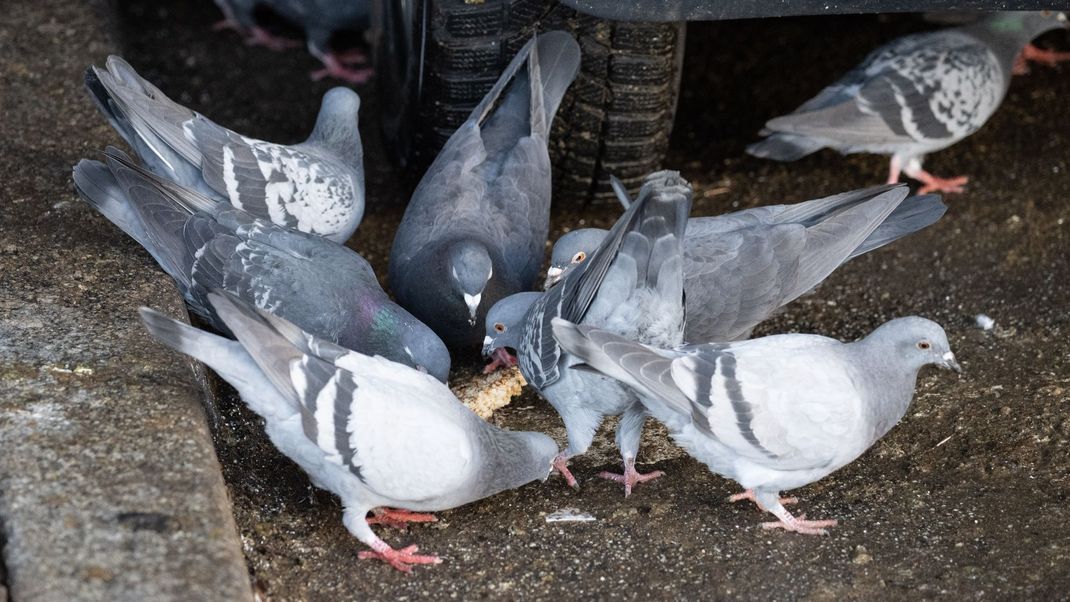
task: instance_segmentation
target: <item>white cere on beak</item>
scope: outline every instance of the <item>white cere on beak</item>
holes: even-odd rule
[[[482,293],[471,295],[464,293],[464,299],[465,303],[468,308],[470,313],[470,317],[469,321],[471,325],[475,325],[476,316],[479,304],[480,305]]]
[[[556,278],[562,274],[564,270],[560,268],[550,266],[547,271],[547,278]]]
[[[493,341],[493,339],[488,335],[484,337],[483,343],[483,347],[485,348],[489,346]]]

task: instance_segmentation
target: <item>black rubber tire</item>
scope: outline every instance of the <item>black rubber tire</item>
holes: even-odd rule
[[[574,34],[583,51],[581,71],[563,102],[554,124],[550,148],[554,166],[555,204],[573,204],[612,198],[607,178],[614,174],[634,189],[645,175],[659,167],[667,149],[677,100],[684,36],[684,23],[628,23],[608,21],[579,13],[552,0],[490,0],[468,3],[463,0],[423,0],[409,17],[413,27],[413,55],[425,58],[403,82],[380,79],[393,95],[417,99],[406,115],[393,117],[394,126],[386,125],[387,138],[400,153],[398,159],[421,172],[498,78],[500,71],[535,31],[563,29]],[[410,88],[401,95],[398,86]]]

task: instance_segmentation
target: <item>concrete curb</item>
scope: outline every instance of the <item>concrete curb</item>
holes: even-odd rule
[[[189,362],[150,340],[137,318],[136,307],[147,304],[176,317],[186,312],[172,285],[138,246],[72,196],[69,166],[115,139],[92,109],[81,88],[82,71],[89,62],[100,63],[114,47],[107,39],[106,19],[99,5],[53,1],[45,4],[21,3],[8,9],[0,29],[0,84],[5,90],[5,120],[0,126],[0,170],[6,174],[3,230],[0,234],[0,385],[6,393],[0,400],[0,517],[7,588],[13,600],[252,599],[247,570],[225,485]]]

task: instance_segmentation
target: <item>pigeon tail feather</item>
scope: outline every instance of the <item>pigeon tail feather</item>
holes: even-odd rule
[[[795,134],[775,133],[762,140],[746,147],[746,152],[752,156],[786,162],[794,161],[813,153],[826,146],[821,142],[809,137]]]
[[[536,43],[536,51],[530,53],[528,67],[531,78],[532,109],[532,130],[548,138],[553,120],[567,90],[575,78],[580,64],[581,54],[579,46],[571,35],[562,31],[551,31],[538,36]]]
[[[83,159],[73,168],[73,179],[76,190],[82,199],[141,245],[147,247],[147,234],[139,217],[108,167],[99,161]]]
[[[570,369],[591,369],[615,379],[636,390],[644,407],[658,420],[667,423],[672,423],[677,416],[690,416],[691,408],[690,400],[671,381],[671,358],[664,357],[646,346],[613,333],[583,325],[577,325],[560,318],[554,318],[551,323],[554,336],[563,349],[581,359],[585,365],[574,366]]]
[[[877,229],[873,231],[851,255],[848,259],[852,259],[858,256],[881,247],[901,238],[923,229],[937,222],[947,210],[947,206],[942,202],[940,195],[932,194],[908,198],[891,213]]]

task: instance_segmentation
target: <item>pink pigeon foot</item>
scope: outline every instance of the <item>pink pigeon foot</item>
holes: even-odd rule
[[[1030,73],[1028,62],[1030,61],[1049,66],[1056,66],[1059,62],[1070,61],[1070,52],[1061,52],[1050,50],[1040,48],[1032,44],[1027,44],[1023,49],[1020,55],[1016,58],[1012,73],[1018,75]]]
[[[907,160],[905,167],[899,156],[893,156],[890,163],[889,176],[887,183],[892,184],[898,182],[900,173],[904,173],[909,177],[921,182],[923,186],[918,190],[919,195],[931,192],[960,193],[964,191],[964,187],[968,182],[969,178],[965,176],[954,177],[945,179],[934,176],[922,169],[920,160],[913,158]]]
[[[301,41],[291,39],[273,35],[266,30],[260,27],[255,26],[250,29],[249,34],[245,40],[245,44],[249,46],[261,46],[279,52],[289,49],[304,46]]]
[[[964,187],[968,182],[969,178],[966,176],[961,176],[950,178],[940,178],[923,171],[919,173],[909,175],[923,183],[923,185],[918,192],[920,194],[926,194],[932,192],[955,193],[960,193],[964,191]]]
[[[351,48],[344,51],[334,54],[338,61],[346,65],[360,65],[365,64],[369,61],[367,55],[361,48]]]
[[[577,481],[568,468],[567,464],[569,457],[561,453],[553,460],[553,469],[555,470],[564,477],[568,485],[575,490],[579,490],[579,486]]]
[[[517,365],[518,361],[516,357],[507,350],[503,348],[498,348],[491,353],[491,362],[484,367],[483,374],[489,374],[494,372],[500,368],[507,368]]]
[[[324,67],[323,69],[312,71],[310,76],[313,81],[318,81],[326,77],[333,77],[347,82],[353,84],[362,84],[368,81],[374,73],[373,68],[368,68],[358,69],[348,66],[341,61],[336,54],[329,52],[321,57]]]
[[[793,532],[810,535],[827,535],[827,528],[838,526],[838,521],[834,519],[826,520],[806,520],[804,513],[797,518],[792,515],[782,507],[777,511],[772,512],[780,519],[777,521],[766,522],[761,525],[763,529],[782,529]]]
[[[429,513],[414,513],[407,510],[401,509],[382,508],[373,516],[367,519],[367,524],[380,524],[392,527],[401,530],[405,530],[410,522],[424,523],[427,522],[437,522],[437,517]]]
[[[728,501],[734,503],[739,501],[748,500],[754,503],[760,509],[764,511],[765,510],[757,500],[753,489],[747,489],[746,491],[729,496]],[[796,497],[779,498],[780,505],[792,505],[798,503],[798,498]]]
[[[214,23],[210,28],[214,31],[232,30],[240,33],[244,33],[244,28],[235,20],[229,17],[220,20]]]
[[[635,460],[630,458],[625,460],[624,465],[624,474],[618,474],[606,471],[601,472],[596,476],[624,484],[625,496],[626,498],[630,496],[632,489],[635,485],[664,476],[665,472],[658,470],[643,474],[639,473],[635,468]]]
[[[443,561],[439,557],[431,555],[415,555],[418,548],[415,544],[396,551],[383,541],[377,539],[373,543],[371,552],[367,550],[358,552],[358,558],[362,560],[367,559],[377,559],[388,563],[396,569],[406,573],[411,573],[413,564],[439,564]]]

